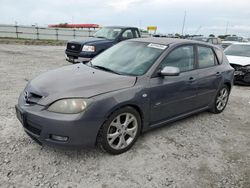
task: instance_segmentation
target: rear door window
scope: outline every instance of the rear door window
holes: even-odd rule
[[[131,29],[128,29],[124,31],[122,35],[122,38],[126,39],[130,39],[133,38],[133,33]]]
[[[222,64],[223,60],[223,51],[218,49],[215,49],[215,52],[218,59],[219,64]]]
[[[217,65],[216,58],[212,49],[208,47],[198,46],[198,56],[199,68],[205,68],[215,66],[216,63]]]

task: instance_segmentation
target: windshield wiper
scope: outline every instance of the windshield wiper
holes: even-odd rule
[[[94,36],[97,38],[101,38],[108,39],[106,37],[102,36]]]
[[[97,65],[93,65],[91,64],[93,68],[101,69],[102,70],[114,73],[120,75],[122,74],[106,67],[101,66]]]

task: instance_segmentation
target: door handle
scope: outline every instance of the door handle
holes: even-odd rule
[[[194,77],[190,77],[189,80],[189,82],[194,82],[195,80],[195,78]]]
[[[221,72],[216,72],[216,76],[217,76],[221,75]]]

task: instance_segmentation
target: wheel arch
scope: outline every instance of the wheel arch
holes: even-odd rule
[[[113,108],[112,108],[111,112],[110,110],[106,117],[106,120],[116,111],[122,108],[126,107],[130,107],[134,109],[139,113],[141,120],[141,132],[143,131],[144,125],[144,117],[145,117],[144,113],[142,109],[138,104],[130,103],[126,103],[122,104]]]
[[[229,93],[231,90],[232,86],[230,82],[226,82],[224,83],[229,89]]]

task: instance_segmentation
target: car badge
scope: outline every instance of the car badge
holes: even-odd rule
[[[24,96],[25,101],[29,101],[30,93],[27,91],[25,91]]]

